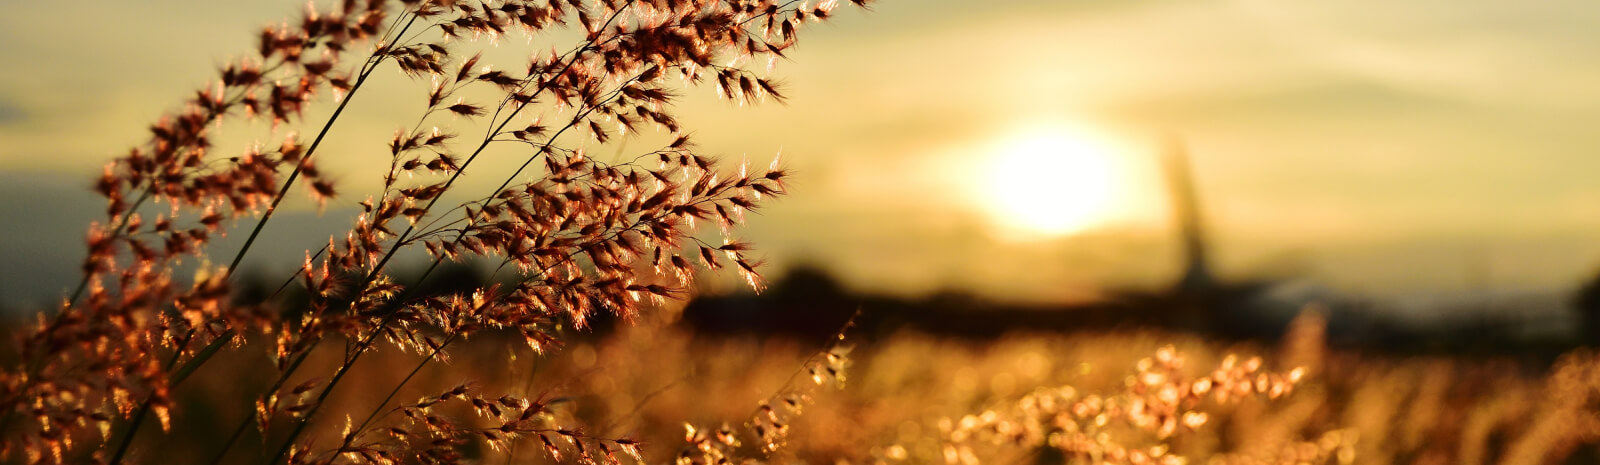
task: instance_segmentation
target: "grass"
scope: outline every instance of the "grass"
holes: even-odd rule
[[[750,244],[734,239],[746,214],[784,191],[785,169],[776,159],[764,167],[721,162],[696,144],[672,113],[680,87],[703,88],[739,105],[784,98],[770,71],[748,68],[793,46],[802,26],[832,16],[833,2],[524,1],[351,0],[263,29],[255,54],[231,61],[177,110],[149,126],[151,137],[108,164],[94,187],[106,200],[105,217],[88,228],[82,281],[60,307],[15,330],[0,379],[0,458],[15,463],[825,463],[1548,463],[1594,459],[1600,358],[1580,349],[1544,372],[1511,360],[1388,359],[1326,349],[1317,316],[1303,316],[1282,347],[1230,346],[1176,333],[1019,334],[981,346],[909,334],[859,341],[847,329],[828,341],[698,338],[671,324],[677,303],[704,272],[736,272],[757,292],[765,286]],[[298,194],[360,206],[348,229],[306,248],[301,267],[260,299],[244,300],[236,271],[286,198]],[[400,119],[373,174],[381,187],[354,202],[317,163],[346,106],[376,99],[415,99],[421,109]],[[509,34],[570,43],[514,63],[487,63],[480,49]],[[429,288],[427,278],[452,262],[488,262],[492,272],[460,287]],[[216,143],[223,131],[268,126],[276,142],[231,150]],[[251,226],[242,248],[212,256],[211,241],[242,221]],[[373,96],[364,91],[373,78],[411,80],[415,94]],[[393,258],[410,249],[431,257],[416,277],[393,273]],[[474,163],[490,152],[519,156],[520,168],[481,174]],[[499,186],[486,192],[462,192],[468,171]],[[585,332],[602,314],[625,323],[615,332]],[[184,260],[207,263],[193,279],[173,275]],[[334,105],[325,118],[305,119],[317,105]]]
[[[1600,358],[1580,349],[1549,368],[1512,358],[1404,357],[1330,349],[1321,344],[1317,317],[1301,317],[1295,335],[1273,344],[1219,342],[1190,334],[1139,330],[1071,333],[1014,333],[993,342],[951,340],[906,331],[856,345],[844,388],[815,390],[793,424],[785,447],[772,463],[1135,463],[1516,464],[1587,463],[1596,459],[1593,398]],[[803,342],[759,338],[699,338],[681,329],[635,327],[566,352],[582,354],[575,364],[596,374],[577,377],[592,419],[605,419],[649,396],[629,426],[648,445],[679,443],[681,434],[672,427],[685,419],[707,425],[737,417],[781,382],[788,366],[811,350]],[[1129,407],[1116,414],[1112,404],[1127,407],[1144,398],[1145,413],[1160,411],[1146,395],[1161,393],[1159,386],[1193,386],[1206,377],[1227,378],[1249,366],[1252,359],[1260,359],[1260,369],[1248,378],[1250,393],[1220,401],[1223,382],[1213,382],[1208,396],[1186,396],[1177,405],[1178,426],[1163,435],[1160,422],[1142,423]],[[661,463],[673,458],[658,447],[646,462]],[[1182,422],[1186,413],[1203,415],[1204,421]],[[1268,383],[1258,390],[1256,375],[1267,374]]]
[[[60,308],[23,333],[0,393],[6,456],[31,462],[125,462],[153,422],[165,433],[174,429],[174,392],[193,379],[236,376],[211,361],[266,346],[269,375],[242,388],[255,391],[231,408],[243,415],[216,446],[212,464],[242,460],[233,448],[252,435],[268,446],[248,454],[268,463],[342,461],[456,461],[464,444],[482,442],[499,449],[536,438],[552,456],[635,449],[627,438],[588,435],[545,419],[547,403],[457,385],[411,407],[389,405],[413,378],[397,379],[377,405],[354,408],[334,396],[365,358],[393,351],[417,355],[413,376],[480,334],[511,333],[535,353],[551,347],[600,312],[633,319],[666,299],[682,296],[698,270],[732,269],[758,290],[763,284],[748,244],[733,239],[733,227],[765,198],[782,194],[785,172],[775,159],[767,169],[725,165],[701,151],[671,112],[680,85],[714,87],[718,95],[742,105],[783,98],[773,78],[744,64],[782,55],[803,24],[827,18],[833,4],[645,1],[490,2],[349,0],[322,9],[312,4],[300,17],[260,31],[257,53],[230,61],[182,107],[149,126],[151,137],[108,164],[94,187],[108,201],[104,219],[90,226],[82,280]],[[426,106],[402,118],[388,146],[389,166],[375,166],[382,189],[367,195],[349,230],[308,248],[302,267],[263,302],[243,304],[233,297],[234,273],[285,199],[299,188],[321,203],[342,195],[331,175],[317,168],[322,143],[349,106],[363,99],[411,97]],[[494,276],[472,288],[442,296],[417,293],[421,281],[445,262],[475,258],[498,262]],[[449,196],[490,146],[524,160],[490,191]],[[481,51],[507,34],[570,42],[549,52],[528,51],[524,61],[490,64]],[[224,131],[266,124],[280,141],[231,152],[215,142]],[[400,282],[388,272],[389,263],[403,250],[425,250],[433,261],[414,282]],[[363,90],[380,70],[418,83],[416,95],[368,97]],[[208,244],[241,219],[254,221],[241,250],[211,258]],[[493,425],[458,423],[430,412],[459,403],[498,419]],[[365,419],[329,440],[320,438],[336,413]],[[172,276],[178,262],[195,259],[206,264],[192,281]],[[305,121],[306,110],[330,99],[337,107],[323,120]],[[615,160],[587,155],[609,143],[619,148]],[[698,232],[697,222],[718,225],[721,242]],[[624,137],[651,148],[621,153]],[[439,203],[462,195],[477,201]],[[413,423],[389,427],[398,415]],[[295,288],[304,300],[280,295]],[[369,439],[382,430],[393,438]]]

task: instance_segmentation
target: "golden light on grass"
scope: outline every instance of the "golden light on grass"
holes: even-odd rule
[[[1109,144],[1086,129],[1063,124],[1050,124],[1027,128],[1007,137],[989,152],[990,159],[980,195],[986,210],[1008,235],[1030,237],[1058,237],[1076,233],[1107,223],[1126,200],[1126,171],[1120,166],[1118,152]]]

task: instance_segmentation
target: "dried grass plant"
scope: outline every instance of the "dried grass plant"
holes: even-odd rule
[[[958,417],[941,417],[930,430],[937,431],[936,447],[915,447],[897,443],[878,450],[875,463],[919,463],[940,462],[952,465],[974,465],[982,463],[1048,462],[1171,465],[1193,463],[1183,452],[1199,431],[1211,422],[1211,411],[1249,399],[1278,399],[1292,393],[1305,374],[1301,367],[1282,374],[1265,371],[1262,358],[1227,355],[1216,368],[1196,375],[1187,365],[1186,358],[1170,344],[1135,362],[1135,371],[1114,389],[1103,391],[1083,391],[1072,385],[1038,386],[1022,395]],[[1342,431],[1330,431],[1313,441],[1294,437],[1269,438],[1258,434],[1250,448],[1224,453],[1207,454],[1208,463],[1228,464],[1271,463],[1328,463],[1340,454],[1351,455],[1350,445]]]
[[[347,0],[260,32],[256,53],[223,66],[215,80],[150,128],[150,138],[107,165],[94,187],[106,200],[105,217],[89,228],[82,280],[57,311],[42,314],[16,341],[0,379],[0,459],[12,463],[750,463],[1111,463],[1528,464],[1593,461],[1600,434],[1600,358],[1585,350],[1569,353],[1543,375],[1514,360],[1393,359],[1329,350],[1315,312],[1296,320],[1276,361],[1184,335],[1104,333],[1017,337],[977,348],[905,334],[852,353],[839,337],[817,352],[770,340],[704,342],[644,324],[603,340],[572,338],[599,314],[650,321],[668,300],[685,296],[698,273],[727,269],[758,290],[764,285],[749,244],[733,238],[734,227],[764,200],[783,193],[786,172],[777,160],[763,167],[723,164],[697,146],[672,111],[680,88],[707,87],[739,105],[783,98],[767,67],[793,45],[803,24],[830,17],[833,2],[624,0],[568,1]],[[323,144],[348,105],[367,100],[373,80],[394,78],[419,84],[410,98],[425,105],[386,141],[371,141],[387,157],[349,230],[307,247],[299,268],[259,302],[243,299],[237,269],[285,200],[297,189],[318,200],[348,196],[317,163],[332,156]],[[497,272],[464,292],[422,293],[420,282],[449,262],[487,260]],[[567,45],[508,66],[490,66],[477,49],[518,34]],[[221,134],[260,126],[273,130],[275,142],[232,153],[217,146]],[[500,174],[475,170],[490,149],[519,156],[520,167]],[[215,257],[212,242],[240,222],[251,225],[240,249]],[[429,257],[419,277],[397,277],[391,263],[407,249]],[[491,178],[492,191],[464,192],[467,172]],[[839,386],[852,363],[852,390],[817,396],[818,386]],[[184,261],[202,263],[193,279],[175,275]],[[302,118],[317,104],[332,107],[323,121]],[[603,149],[621,153],[614,161],[589,155]]]
[[[795,453],[811,462],[1006,464],[1031,463],[1348,464],[1520,464],[1591,463],[1600,458],[1597,431],[1600,358],[1587,348],[1563,354],[1553,365],[1513,357],[1399,356],[1326,347],[1325,321],[1314,312],[1297,318],[1279,348],[1206,340],[1188,334],[1102,331],[1071,334],[1017,334],[993,343],[968,344],[909,334],[875,342],[854,354],[853,388],[818,402],[798,425]]]
[[[42,316],[19,342],[19,360],[0,374],[1,454],[32,463],[122,463],[133,457],[166,463],[154,450],[131,455],[138,438],[175,427],[175,390],[191,379],[239,374],[209,368],[235,351],[267,350],[273,371],[244,404],[215,406],[246,413],[223,444],[193,444],[222,464],[248,461],[235,445],[251,429],[261,438],[260,463],[452,463],[484,456],[471,443],[505,451],[525,442],[545,449],[551,459],[615,463],[622,456],[639,456],[637,443],[625,437],[592,436],[552,414],[549,400],[483,391],[470,383],[444,389],[413,403],[393,403],[414,376],[467,339],[504,344],[483,334],[513,333],[535,351],[561,346],[562,329],[582,328],[599,312],[634,318],[656,303],[685,294],[697,271],[730,268],[758,290],[763,284],[748,244],[732,238],[732,227],[765,198],[783,194],[786,172],[775,158],[768,167],[730,166],[700,151],[672,112],[682,84],[713,87],[720,96],[742,104],[783,98],[780,88],[761,67],[784,55],[805,23],[829,18],[835,2],[658,0],[538,1],[346,0],[261,31],[257,53],[223,66],[215,80],[150,127],[150,138],[107,165],[94,187],[106,200],[105,217],[90,227],[82,280],[58,311]],[[282,309],[281,298],[246,306],[233,299],[236,270],[289,194],[299,188],[320,201],[344,194],[317,162],[328,157],[322,144],[349,104],[365,99],[369,83],[396,72],[423,85],[413,97],[427,105],[386,142],[390,164],[378,169],[382,188],[365,200],[349,231],[307,248],[302,267],[278,291],[297,283],[310,295],[305,309]],[[481,258],[497,262],[515,278],[456,295],[422,296],[389,272],[397,252],[424,249],[433,259],[424,277],[445,261]],[[417,354],[416,365],[369,411],[351,411],[329,401],[361,359],[386,350]],[[439,205],[490,147],[516,147],[524,162],[511,173],[476,173],[504,180],[493,191],[463,194],[479,200]],[[518,34],[546,43],[573,38],[567,47],[528,53],[526,62],[490,66],[470,50]],[[266,147],[228,153],[213,142],[221,131],[254,124],[267,124],[282,139]],[[230,257],[207,257],[210,242],[238,220],[255,220],[241,248]],[[625,138],[653,141],[660,145],[611,162],[587,154]],[[324,122],[302,119],[307,108],[329,99],[337,105]],[[180,260],[206,263],[193,280],[173,275]],[[715,223],[725,238],[713,243],[696,232],[698,223]],[[485,132],[467,137],[450,124],[477,123]],[[338,435],[312,427],[337,422],[347,417]]]

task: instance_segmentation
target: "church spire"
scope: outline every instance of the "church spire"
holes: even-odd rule
[[[1188,151],[1182,140],[1175,136],[1169,136],[1165,142],[1163,160],[1166,170],[1174,222],[1180,230],[1185,261],[1183,275],[1176,285],[1176,292],[1192,292],[1214,288],[1215,282],[1210,272],[1201,214],[1188,158]]]

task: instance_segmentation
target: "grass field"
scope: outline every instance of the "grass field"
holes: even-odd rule
[[[774,69],[814,26],[870,2],[779,0],[350,0],[309,4],[300,15],[249,32],[255,47],[226,61],[84,184],[102,198],[71,261],[78,273],[53,307],[6,314],[0,356],[0,463],[346,464],[1057,464],[1525,464],[1600,463],[1600,357],[1583,347],[1536,357],[1329,347],[1328,319],[1309,304],[1281,335],[1263,333],[1295,313],[1228,313],[1260,298],[1272,282],[1230,283],[1213,275],[1186,147],[1176,136],[1163,142],[1184,266],[1170,293],[1129,293],[1041,314],[1039,304],[997,303],[990,313],[962,311],[978,299],[936,292],[921,300],[859,299],[827,278],[774,286],[783,306],[729,294],[729,281],[758,295],[769,287],[765,254],[741,236],[741,226],[790,190],[795,171],[781,152],[756,162],[698,136],[729,122],[679,114],[692,89],[729,110],[786,100],[788,89]],[[861,176],[868,190],[840,192],[819,209],[846,209],[867,192],[911,190],[877,200],[892,216],[805,224],[798,234],[839,233],[838,251],[874,249],[895,273],[977,283],[1018,276],[1016,302],[1100,296],[1026,261],[1005,262],[873,229],[921,213],[953,240],[988,233],[929,206],[956,191],[1001,202],[985,206],[1028,258],[1068,262],[1047,245],[1114,220],[1118,150],[1093,143],[1099,136],[1018,112],[1005,118],[1039,119],[971,165],[934,155]],[[292,254],[270,253],[257,240],[289,229],[279,211],[330,206],[345,219]],[[824,140],[840,126],[813,116],[783,117],[781,140]],[[1442,340],[1476,346],[1565,344],[1554,339],[1481,341],[1464,332]],[[332,142],[354,125],[391,131],[358,143]],[[909,181],[916,171],[957,173],[970,184]],[[65,147],[101,114],[86,117],[58,136]],[[854,83],[817,96],[843,109]],[[906,89],[904,99],[935,99],[950,89]],[[1504,336],[1503,318],[1463,327]],[[856,314],[832,336],[803,336],[829,329],[853,305]],[[980,52],[961,68],[994,68]],[[926,271],[916,261],[926,254],[947,269]],[[858,133],[895,132],[894,123],[856,129]],[[285,269],[246,271],[253,259]],[[91,62],[89,76],[119,75]],[[1438,347],[1425,339],[1386,347]],[[689,310],[718,297],[708,314]]]
[[[398,395],[398,405],[450,391],[467,378],[473,392],[500,392],[545,403],[541,421],[588,437],[638,440],[643,463],[713,463],[720,459],[774,463],[1168,463],[1491,464],[1585,463],[1597,458],[1592,443],[1600,432],[1595,410],[1600,384],[1600,360],[1584,349],[1566,354],[1553,367],[1511,358],[1398,357],[1327,349],[1321,342],[1318,316],[1302,316],[1282,343],[1217,343],[1194,335],[1155,331],[1010,334],[994,341],[951,340],[906,331],[864,342],[847,333],[843,344],[752,336],[696,337],[685,328],[647,323],[577,339],[553,356],[536,356],[493,335],[461,347],[447,364],[431,364]],[[209,373],[209,383],[184,387],[171,435],[152,430],[135,449],[179,463],[205,460],[222,439],[217,426],[233,424],[244,412],[221,408],[249,398],[236,380],[252,378],[253,369],[231,374]],[[361,415],[417,361],[417,356],[384,350],[333,399],[335,418]],[[609,462],[591,444],[587,460],[554,432],[555,455],[533,434],[497,450],[479,443],[458,450],[475,463]],[[491,426],[495,421],[466,403],[429,410],[466,426]],[[330,422],[311,435],[312,443],[336,440],[343,425]],[[379,418],[389,428],[415,428],[415,420],[395,412]],[[249,459],[260,439],[247,438],[229,461]],[[251,366],[248,359],[207,369],[230,370]],[[395,441],[396,435],[375,434],[373,442]]]

